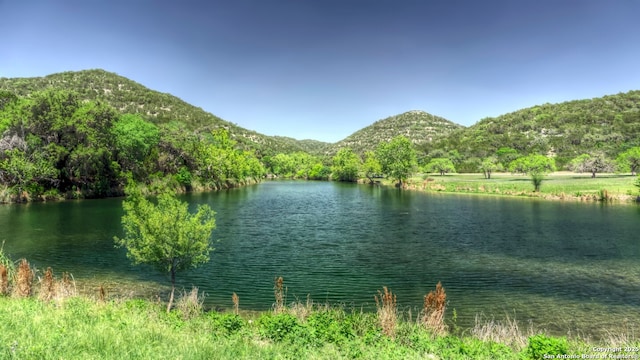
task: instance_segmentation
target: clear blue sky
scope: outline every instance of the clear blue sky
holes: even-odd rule
[[[484,117],[495,116],[538,104],[594,97],[640,89],[640,0],[488,0],[484,1],[374,0],[229,0],[222,1],[108,0],[0,0],[0,77],[32,77],[63,71],[101,68],[124,76],[155,90],[167,92],[241,126],[266,134],[335,142],[377,120],[410,110],[423,110],[464,125],[471,125]]]

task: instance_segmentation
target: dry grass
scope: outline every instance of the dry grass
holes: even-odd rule
[[[4,295],[8,294],[8,286],[9,284],[8,279],[9,277],[7,268],[2,264],[0,264],[0,295]]]
[[[232,298],[233,306],[234,310],[234,314],[238,315],[239,313],[239,296],[234,292],[233,291]]]
[[[378,290],[378,295],[374,296],[376,304],[378,320],[384,334],[393,338],[395,337],[395,332],[398,321],[397,301],[396,296],[385,285],[382,291]]]
[[[423,314],[422,312],[421,323],[436,335],[444,335],[447,331],[447,327],[444,321],[444,315],[446,307],[446,296],[445,289],[442,287],[441,282],[437,282],[435,291],[431,291],[424,297]]]
[[[13,290],[13,297],[27,297],[31,296],[32,292],[32,288],[34,276],[34,273],[29,264],[27,260],[23,258],[20,261],[17,271],[14,285]]]
[[[609,346],[614,347],[620,347],[629,346],[629,344],[634,344],[639,342],[640,338],[637,337],[635,333],[635,329],[629,327],[628,320],[624,319],[622,322],[622,329],[620,332],[606,331],[606,335],[607,334],[605,343]]]
[[[45,301],[50,301],[56,297],[56,284],[53,273],[51,267],[48,267],[45,272],[43,277],[40,281],[40,290],[38,296],[40,300]]]
[[[476,315],[474,328],[470,330],[473,337],[483,341],[490,341],[505,344],[519,351],[527,346],[528,342],[528,338],[536,334],[536,333],[531,325],[524,333],[520,328],[515,318],[511,318],[507,313],[505,320],[501,321],[493,319],[485,320],[482,315]]]
[[[306,302],[304,303],[297,301],[290,305],[289,309],[289,313],[296,317],[301,321],[305,321],[310,314],[314,311],[314,304],[309,295],[307,295]],[[330,306],[328,304],[324,306],[327,308]],[[318,307],[319,310],[323,307]]]
[[[56,283],[56,299],[59,300],[74,296],[78,294],[76,285],[72,275],[66,272],[63,272],[62,279]]]
[[[196,317],[202,314],[203,310],[203,306],[205,297],[204,293],[200,294],[198,287],[193,287],[190,292],[183,291],[179,298],[176,302],[175,306],[185,320],[191,319]]]
[[[277,277],[274,281],[274,298],[275,296],[274,311],[276,313],[280,313],[285,311],[286,290],[284,287],[284,282],[282,277]]]

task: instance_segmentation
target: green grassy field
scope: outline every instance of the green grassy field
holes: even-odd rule
[[[636,176],[613,174],[598,174],[596,178],[591,178],[589,174],[581,174],[565,172],[558,172],[548,175],[542,183],[540,192],[535,192],[530,178],[525,175],[516,175],[505,173],[493,173],[490,179],[485,179],[483,174],[449,174],[442,176],[435,174],[421,175],[411,178],[407,183],[408,188],[430,192],[471,193],[499,195],[534,197],[564,200],[599,201],[604,200],[626,202],[632,202],[640,193],[640,189],[633,184],[638,180]]]

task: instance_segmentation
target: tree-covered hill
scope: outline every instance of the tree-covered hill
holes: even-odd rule
[[[330,153],[335,153],[341,148],[349,147],[357,153],[362,154],[366,151],[373,151],[382,142],[389,141],[398,135],[402,135],[409,139],[414,145],[421,145],[445,137],[457,129],[462,129],[463,126],[452,122],[443,118],[418,110],[413,110],[377,121],[371,125],[357,131],[346,138],[334,144],[328,149]]]
[[[20,78],[0,78],[0,90],[8,90],[19,96],[25,96],[34,92],[50,89],[72,91],[78,94],[80,99],[105,102],[116,109],[121,113],[138,114],[145,119],[158,125],[172,122],[176,122],[187,130],[205,133],[220,128],[226,128],[232,137],[245,147],[255,150],[258,155],[270,155],[282,152],[287,153],[306,150],[305,142],[300,144],[294,139],[267,136],[235,125],[184,101],[170,94],[158,92],[147,88],[139,83],[113,73],[98,69],[81,71],[57,73],[42,77]]]
[[[492,118],[485,118],[470,127],[456,130],[447,137],[421,147],[427,153],[457,150],[463,158],[482,158],[494,155],[502,150],[522,154],[540,153],[554,156],[559,167],[565,166],[570,160],[583,153],[601,152],[613,158],[619,153],[629,148],[640,145],[640,91],[631,91],[597,98],[571,101],[555,104],[545,104],[523,109]]]

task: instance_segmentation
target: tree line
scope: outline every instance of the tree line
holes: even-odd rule
[[[266,170],[253,152],[240,149],[224,128],[204,133],[189,131],[178,121],[157,125],[145,120],[138,114],[122,114],[112,107],[100,101],[81,100],[76,93],[60,90],[46,90],[21,97],[7,91],[0,92],[0,183],[2,192],[0,202],[63,198],[90,198],[122,195],[128,177],[152,188],[161,184],[175,190],[189,190],[193,188],[216,189],[233,186],[261,178]]]

